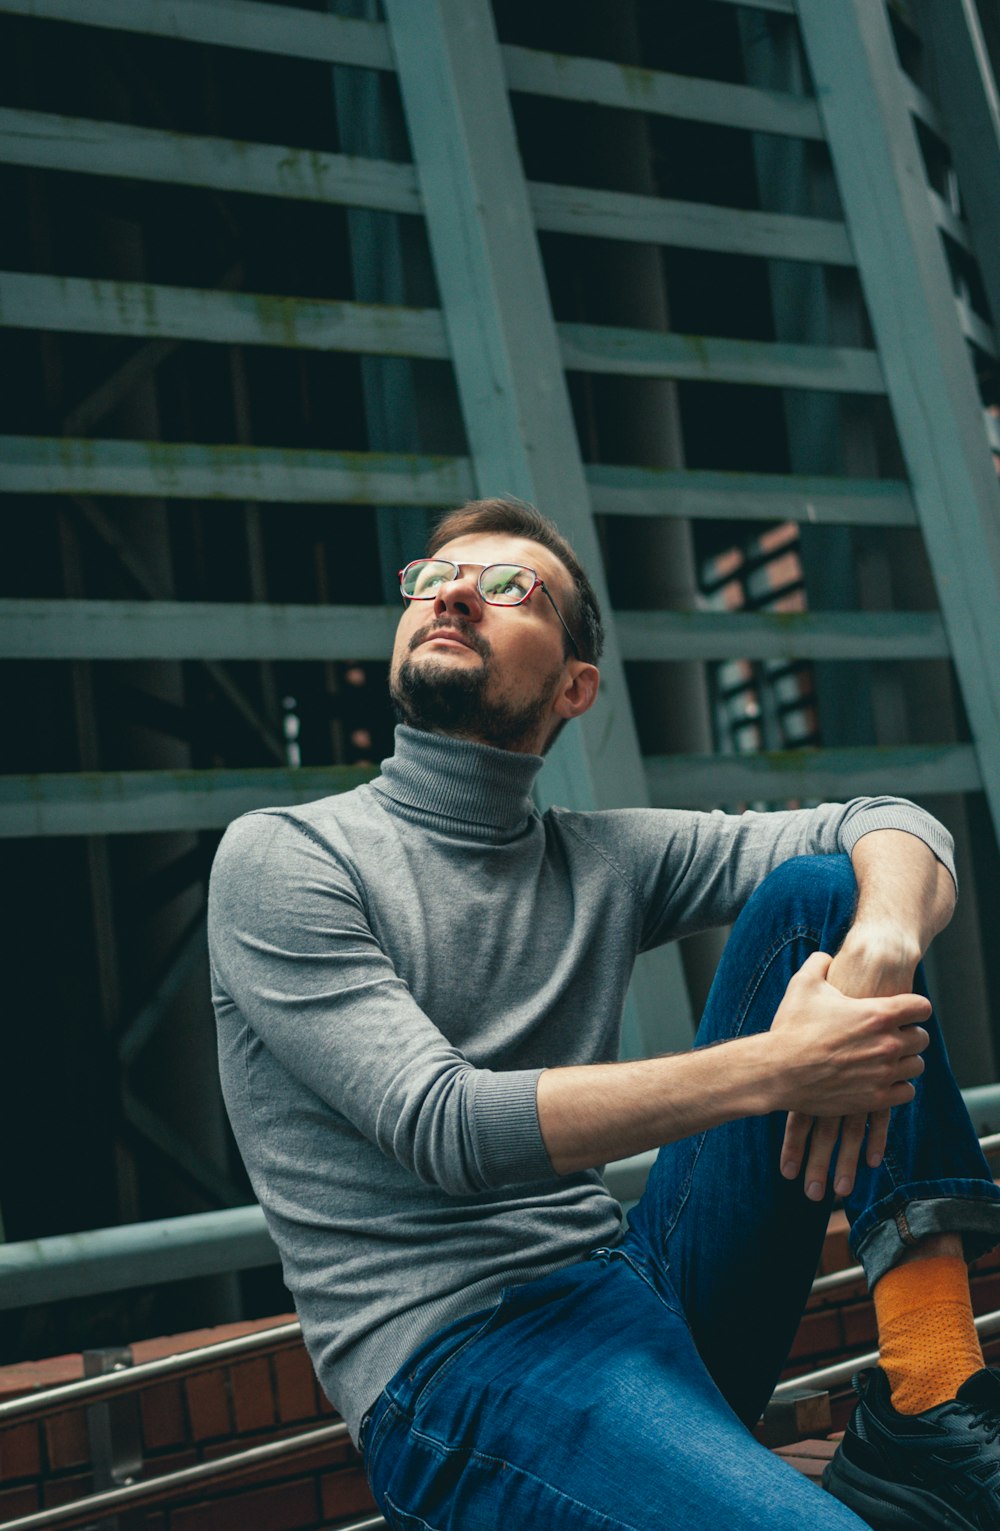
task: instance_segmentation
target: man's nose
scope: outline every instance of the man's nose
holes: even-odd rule
[[[483,602],[478,589],[478,574],[469,572],[462,572],[453,579],[439,586],[434,604],[435,616],[439,617],[449,613],[454,613],[468,620],[477,621],[482,618]]]

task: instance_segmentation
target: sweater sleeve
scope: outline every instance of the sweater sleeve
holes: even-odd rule
[[[777,866],[796,856],[850,853],[857,841],[870,832],[886,829],[903,830],[921,839],[955,879],[952,838],[944,826],[919,806],[900,798],[881,796],[793,811],[735,814],[673,810],[634,810],[593,817],[607,820],[603,850],[632,882],[642,905],[642,950],[698,931],[731,923],[759,884]]]
[[[498,1072],[473,1067],[422,1011],[372,933],[358,888],[330,848],[294,822],[267,812],[246,815],[227,829],[213,867],[209,900],[209,943],[220,1038],[241,1022],[248,1030],[238,1049],[231,1048],[222,1072],[244,1048],[263,1045],[286,1071],[421,1180],[458,1196],[504,1185],[534,1182],[555,1176],[539,1128],[535,1096],[539,1069]]]

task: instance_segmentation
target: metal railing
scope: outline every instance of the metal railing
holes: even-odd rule
[[[296,1436],[245,1449],[237,1453],[177,1470],[151,1479],[102,1491],[65,1505],[49,1507],[2,1524],[2,1531],[59,1531],[63,1528],[84,1526],[103,1517],[185,1496],[189,1491],[205,1489],[225,1479],[265,1465],[290,1461],[304,1453],[334,1444],[347,1437],[347,1425],[339,1423],[304,1432]],[[375,1515],[341,1527],[338,1531],[361,1531],[384,1526],[383,1517]]]
[[[772,1400],[789,1396],[801,1389],[817,1390],[834,1388],[849,1382],[855,1373],[878,1364],[879,1352],[873,1351],[786,1380],[778,1384],[772,1395]],[[974,1319],[976,1330],[982,1340],[1000,1333],[1000,1309]]]
[[[233,1338],[117,1369],[104,1375],[84,1378],[0,1403],[0,1428],[32,1418],[45,1417],[74,1406],[91,1405],[164,1380],[182,1378],[218,1364],[260,1355],[301,1343],[302,1335],[299,1321],[292,1321]]]
[[[220,1274],[278,1263],[279,1258],[259,1206],[251,1206],[0,1245],[0,1309],[12,1309],[187,1278]],[[621,1202],[631,1202],[639,1198],[657,1153],[650,1151],[608,1165],[604,1177],[609,1190]],[[1000,1084],[963,1090],[964,1101],[979,1132],[1000,1133]]]
[[[101,1517],[178,1498],[263,1466],[281,1464],[348,1438],[347,1425],[336,1422],[142,1481],[106,1489],[70,1504],[49,1508],[3,1523],[0,1531],[52,1531],[86,1525]],[[124,1365],[104,1375],[86,1378],[0,1403],[0,1427],[48,1416],[74,1406],[93,1405],[166,1379],[176,1380],[215,1365],[261,1355],[301,1343],[301,1325],[293,1321],[128,1367]],[[773,1402],[792,1396],[801,1391],[831,1389],[850,1381],[855,1372],[878,1363],[878,1352],[869,1352],[790,1379],[775,1387]],[[629,1199],[626,1192],[639,1188],[655,1155],[645,1154],[621,1163],[619,1196]],[[816,1278],[811,1294],[818,1296],[847,1287],[865,1278],[861,1265]],[[1000,1310],[976,1318],[976,1327],[982,1339],[1000,1333]],[[386,1523],[376,1514],[343,1527],[341,1531],[375,1531]],[[1000,1132],[979,1139],[985,1154],[1000,1152]],[[245,1214],[259,1209],[238,1209]]]

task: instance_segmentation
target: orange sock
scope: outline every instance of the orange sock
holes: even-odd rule
[[[889,1380],[893,1406],[900,1414],[913,1415],[955,1397],[958,1387],[985,1364],[973,1319],[967,1269],[964,1260],[956,1255],[911,1260],[890,1270],[877,1283],[873,1292],[879,1335],[881,1365]]]

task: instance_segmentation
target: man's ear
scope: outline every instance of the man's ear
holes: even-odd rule
[[[554,712],[562,719],[569,720],[580,716],[591,708],[597,697],[599,686],[599,672],[596,666],[582,661],[570,660],[568,676],[560,690],[554,705]]]

